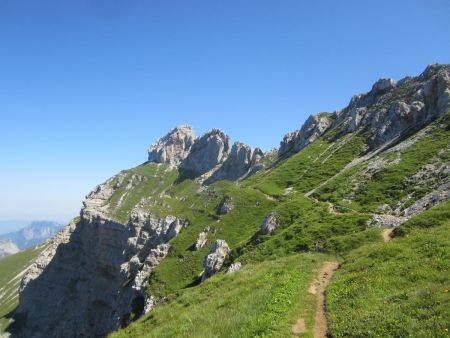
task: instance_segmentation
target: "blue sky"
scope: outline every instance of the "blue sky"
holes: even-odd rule
[[[450,63],[450,2],[445,0],[373,1],[255,1],[117,0],[38,1],[0,0],[0,220],[17,219],[45,219],[67,220],[77,214],[83,198],[94,186],[120,170],[146,161],[146,146],[177,124],[191,124],[199,134],[213,127],[220,127],[234,139],[267,149],[277,146],[284,133],[299,128],[309,114],[337,109],[346,105],[352,95],[369,90],[373,82],[380,77],[399,78],[420,73],[431,62]]]

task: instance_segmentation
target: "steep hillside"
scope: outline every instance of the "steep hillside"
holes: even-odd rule
[[[22,278],[32,262],[40,253],[43,249],[38,247],[29,249],[4,258],[0,260],[0,334],[6,328],[10,321],[8,314],[18,305],[18,289]]]
[[[441,294],[448,281],[444,272],[449,269],[448,220],[450,132],[450,65],[430,65],[420,76],[397,81],[383,79],[376,82],[370,92],[353,97],[348,107],[332,113],[323,113],[310,117],[301,129],[285,136],[276,156],[237,142],[232,145],[227,135],[216,128],[197,138],[189,126],[178,126],[150,147],[146,163],[121,172],[97,187],[87,196],[79,217],[58,233],[23,277],[20,289],[20,302],[14,313],[14,322],[8,329],[14,337],[103,336],[122,328],[115,336],[187,337],[322,336],[329,330],[332,336],[397,336],[414,332],[422,336],[429,331],[434,336],[445,336],[448,322],[448,293]],[[368,318],[380,316],[386,301],[393,320],[382,328],[376,328],[381,318],[367,324]],[[420,297],[424,291],[433,293],[433,303]],[[396,274],[400,261],[410,273]],[[324,290],[339,263],[339,268],[325,295]],[[392,242],[385,228],[394,229]],[[433,223],[426,227],[421,216]],[[417,273],[414,285],[411,273]]]

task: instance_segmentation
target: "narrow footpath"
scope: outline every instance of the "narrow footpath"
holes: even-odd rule
[[[339,262],[325,262],[316,279],[313,281],[308,290],[309,293],[316,295],[317,299],[316,308],[313,331],[313,338],[326,338],[328,333],[328,329],[326,313],[325,295],[325,291],[334,273],[339,267]],[[297,337],[306,331],[305,322],[303,318],[299,318],[292,328],[292,331]]]

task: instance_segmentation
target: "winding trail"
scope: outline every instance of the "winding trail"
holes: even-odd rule
[[[330,262],[325,262],[315,280],[311,284],[308,290],[310,294],[316,295],[317,299],[316,308],[313,331],[313,338],[326,338],[328,334],[328,328],[326,315],[325,292],[326,288],[330,281],[334,273],[339,268],[339,263],[334,261]],[[299,337],[306,332],[305,319],[300,317],[292,327],[292,332],[295,337]]]
[[[317,278],[311,285],[308,291],[311,293],[316,295],[317,299],[316,311],[314,323],[313,334],[313,338],[323,338],[327,337],[328,332],[328,328],[326,315],[325,292],[326,288],[329,283],[332,276],[339,266],[339,262],[325,262]]]

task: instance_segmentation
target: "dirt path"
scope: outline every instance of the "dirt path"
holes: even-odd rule
[[[317,299],[316,311],[315,315],[313,333],[313,338],[326,338],[328,333],[328,328],[326,315],[325,294],[325,290],[332,276],[339,266],[339,262],[325,262],[322,267],[316,279],[311,284],[308,290],[309,293],[316,295]],[[306,330],[305,320],[300,317],[292,327],[292,332],[296,337],[300,337]]]
[[[327,337],[328,329],[326,314],[325,294],[326,286],[328,285],[331,278],[339,265],[337,262],[325,262],[317,278],[311,285],[308,291],[313,294],[317,295],[317,301],[315,318],[313,332],[313,338],[323,338]]]
[[[386,243],[390,241],[391,239],[390,234],[392,233],[393,229],[391,228],[387,229],[384,229],[382,233],[383,241]]]

